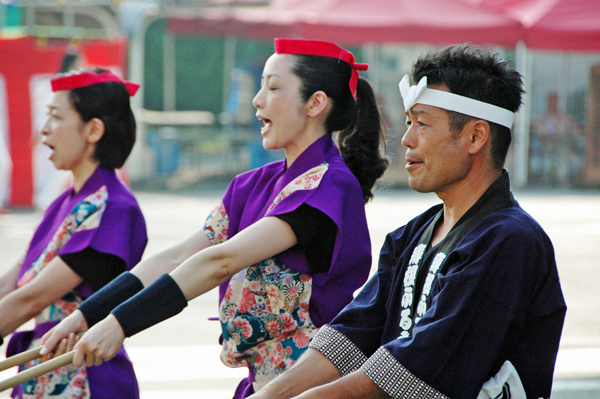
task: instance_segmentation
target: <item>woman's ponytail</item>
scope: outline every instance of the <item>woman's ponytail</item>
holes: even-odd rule
[[[388,166],[388,160],[382,157],[382,146],[386,146],[383,133],[384,125],[378,109],[374,93],[369,83],[364,78],[359,78],[357,89],[357,96],[354,121],[338,134],[338,147],[348,167],[360,183],[365,203],[373,198],[372,189],[375,183],[383,174]]]
[[[323,90],[332,101],[332,108],[325,122],[325,127],[329,133],[339,132],[338,141],[338,147],[348,167],[360,183],[365,203],[373,198],[372,188],[377,180],[382,176],[388,165],[388,161],[382,157],[382,150],[385,145],[383,134],[383,124],[372,88],[366,80],[359,78],[356,94],[357,100],[353,99],[349,86],[349,82],[351,75],[351,66],[334,58],[308,55],[294,55],[296,61],[292,68],[292,72],[301,79],[300,93],[303,101],[307,101],[314,92]]]

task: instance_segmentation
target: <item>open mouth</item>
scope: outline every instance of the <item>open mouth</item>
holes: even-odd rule
[[[51,158],[54,153],[54,146],[45,142],[42,142],[42,144],[48,147],[50,151],[49,150],[48,158]]]
[[[265,133],[270,129],[272,125],[272,121],[268,120],[270,119],[265,119],[261,118],[263,122],[263,126],[261,129],[261,133]]]
[[[263,123],[263,127],[261,129],[261,134],[263,134],[267,132],[272,126],[273,125],[272,121],[266,118],[259,117],[260,121],[261,119]]]

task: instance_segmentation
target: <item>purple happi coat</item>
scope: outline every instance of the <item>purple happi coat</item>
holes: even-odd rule
[[[236,398],[245,397],[257,390],[291,366],[305,350],[320,326],[328,322],[352,300],[354,291],[366,281],[371,265],[371,249],[362,193],[359,183],[346,165],[330,135],[325,135],[307,148],[287,170],[285,160],[272,163],[237,176],[231,183],[220,205],[211,213],[206,222],[205,230],[213,245],[222,242],[264,217],[280,215],[293,211],[303,203],[321,211],[335,223],[337,231],[329,272],[312,274],[305,252],[294,248],[262,261],[242,271],[220,287],[220,320],[222,327],[223,350],[221,360],[230,367],[248,366],[251,375],[239,385]]]
[[[48,208],[32,239],[21,266],[16,286],[21,287],[29,282],[56,256],[77,253],[89,247],[97,251],[117,256],[125,262],[129,270],[140,261],[147,242],[145,220],[133,194],[116,176],[115,171],[98,167],[77,194],[72,187],[59,196]],[[116,357],[100,366],[75,368],[71,365],[64,367],[21,385],[13,390],[12,397],[19,398],[117,398],[135,399],[140,396],[132,364],[122,347]],[[36,318],[36,327],[31,331],[21,331],[13,334],[7,349],[7,357],[40,345],[42,335],[74,311],[80,303],[94,293],[94,289],[85,280],[78,287],[43,310]],[[22,366],[21,370],[30,368],[39,363],[35,360]]]

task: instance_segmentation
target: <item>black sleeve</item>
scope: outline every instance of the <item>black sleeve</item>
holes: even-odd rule
[[[116,255],[100,252],[90,247],[88,247],[80,252],[60,255],[61,259],[77,274],[96,291],[100,289],[109,282],[126,270],[126,265],[125,261]]]
[[[298,242],[295,249],[305,252],[308,259],[311,270],[314,274],[323,273],[328,271],[331,265],[337,230],[336,224],[325,214],[319,210],[306,204],[302,204],[294,211],[276,216],[290,225],[296,237]]]

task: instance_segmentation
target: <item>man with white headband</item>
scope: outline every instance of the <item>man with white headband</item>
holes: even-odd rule
[[[538,223],[521,208],[510,192],[509,176],[504,164],[510,141],[513,116],[521,104],[522,77],[497,55],[473,46],[463,45],[450,47],[421,57],[414,65],[412,77],[417,84],[412,87],[407,76],[399,84],[407,116],[408,129],[401,141],[407,149],[405,158],[411,188],[419,192],[435,192],[444,203],[433,207],[388,235],[381,252],[378,271],[357,296],[330,324],[322,327],[299,362],[252,398],[436,398],[476,399],[499,398],[550,398],[555,361],[566,309],[559,281],[552,244]]]

